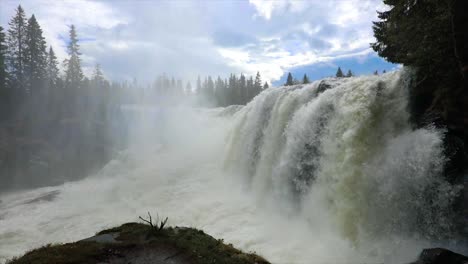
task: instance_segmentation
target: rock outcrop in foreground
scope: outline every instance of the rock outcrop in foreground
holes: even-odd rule
[[[171,227],[160,230],[148,225],[137,223],[127,223],[122,226],[102,231],[92,237],[72,243],[45,246],[27,253],[22,257],[11,260],[8,264],[93,264],[148,264],[152,263],[165,264],[207,264],[211,263],[230,264],[270,264],[267,260],[253,253],[245,253],[212,237],[200,230],[181,227]],[[410,264],[468,264],[468,257],[442,248],[423,249],[417,260]]]
[[[137,264],[150,263],[173,264],[206,264],[210,263],[255,264],[268,264],[269,262],[254,253],[244,253],[230,245],[224,244],[222,240],[218,240],[206,234],[202,231],[191,228],[173,227],[158,230],[148,225],[136,223],[128,223],[121,226],[100,232],[96,236],[73,243],[45,246],[27,253],[20,258],[12,260],[8,264],[34,263],[39,264],[70,264],[74,263],[87,264],[95,263],[106,264]]]

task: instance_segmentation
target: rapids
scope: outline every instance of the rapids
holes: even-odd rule
[[[413,260],[425,246],[442,246],[460,251],[461,246],[454,240],[439,240],[436,235],[451,230],[450,204],[459,190],[443,180],[441,176],[445,161],[442,145],[444,131],[433,128],[412,129],[407,108],[407,73],[403,70],[385,75],[321,80],[311,84],[267,89],[246,106],[207,110],[184,107],[163,108],[129,107],[128,140],[131,147],[120,153],[99,172],[83,180],[53,187],[7,193],[0,196],[0,262],[22,254],[28,250],[49,243],[75,241],[92,235],[100,230],[130,221],[136,221],[147,212],[169,218],[169,224],[196,227],[241,249],[256,252],[274,263],[401,263]]]

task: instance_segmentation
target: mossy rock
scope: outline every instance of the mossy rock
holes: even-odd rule
[[[265,264],[270,262],[253,253],[245,253],[212,237],[197,229],[178,227],[171,227],[160,230],[155,229],[148,225],[137,223],[128,223],[121,226],[99,232],[95,237],[72,243],[52,245],[47,245],[29,252],[20,258],[11,260],[8,264],[19,264],[28,263],[47,264],[54,263],[58,264],[85,263],[130,263],[134,264],[141,263],[205,264],[209,263],[244,264]]]

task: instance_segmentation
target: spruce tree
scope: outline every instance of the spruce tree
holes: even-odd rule
[[[16,89],[16,92],[24,92],[25,86],[25,67],[26,57],[25,50],[26,52],[27,34],[27,21],[25,13],[21,5],[19,5],[14,16],[9,23],[9,28],[7,38],[8,53],[7,54],[7,61],[9,77],[9,80],[12,88]]]
[[[68,46],[68,50],[69,58],[65,62],[66,69],[65,74],[65,80],[67,88],[79,88],[82,80],[83,80],[83,75],[81,67],[81,63],[79,47],[78,40],[76,32],[74,25],[71,25],[69,34],[70,36],[70,40]]]
[[[196,91],[194,92],[199,93],[201,93],[201,88],[202,90],[201,84],[201,80],[199,75],[196,82]]]
[[[3,29],[0,25],[0,89],[3,95],[3,92],[6,88],[7,75],[6,66],[6,58],[7,48],[6,44],[5,33],[4,34]]]
[[[375,75],[379,75],[377,69],[376,72],[375,70],[373,74]]]
[[[370,45],[380,56],[393,63],[399,63],[407,66],[420,67],[421,78],[423,79],[427,76],[434,76],[435,80],[439,80],[443,77],[452,82],[458,73],[456,56],[454,51],[456,35],[454,31],[457,26],[461,26],[462,40],[466,28],[466,24],[457,24],[453,17],[458,13],[460,17],[466,17],[466,10],[453,10],[455,2],[466,6],[466,0],[450,0],[446,1],[436,0],[416,1],[388,0],[382,0],[387,6],[386,11],[378,12],[379,21],[373,22],[373,29],[376,42]]]
[[[97,87],[101,87],[103,86],[105,81],[104,74],[103,74],[101,69],[100,64],[96,64],[93,72],[92,79],[93,84]]]
[[[47,74],[47,85],[51,88],[56,88],[59,77],[58,61],[54,51],[52,47],[50,45],[49,51],[47,55],[47,66],[46,70]]]
[[[305,74],[304,74],[302,83],[305,84],[311,83],[310,82],[308,76]]]
[[[34,93],[34,89],[42,89],[43,86],[46,79],[47,58],[46,47],[46,43],[44,38],[42,34],[42,30],[39,25],[34,15],[32,15],[28,22],[26,36],[26,45],[25,54],[27,58],[24,65],[26,76],[28,93]]]
[[[47,55],[46,79],[45,84],[48,91],[48,109],[52,114],[56,114],[51,117],[57,117],[56,115],[59,114],[59,108],[63,102],[61,102],[63,89],[58,89],[61,84],[60,82],[58,65],[58,61],[54,51],[50,45]]]
[[[338,67],[338,69],[336,73],[336,77],[340,78],[343,77],[344,77],[344,75],[340,67]]]
[[[255,90],[254,84],[254,80],[252,76],[251,76],[247,79],[246,84],[246,91],[247,91],[246,95],[247,95],[246,99],[244,103],[246,104],[258,93]]]
[[[7,87],[7,80],[6,61],[6,57],[7,47],[5,43],[5,35],[1,26],[0,27],[0,121],[2,121],[10,116],[10,111],[9,90]]]
[[[348,70],[347,75],[346,73],[346,77],[352,77],[353,75],[351,71],[352,70]]]
[[[263,86],[263,89],[265,89],[269,88],[269,86],[267,82],[265,82]]]
[[[246,103],[247,100],[245,99],[247,98],[246,93],[246,79],[243,73],[241,73],[241,75],[238,81],[238,93],[237,104],[238,104],[242,105]]]
[[[289,71],[287,78],[287,82],[286,80],[285,86],[289,86],[294,85],[294,81],[291,73]]]
[[[253,97],[260,93],[262,89],[262,84],[261,77],[259,72],[257,72],[254,83],[254,93]]]

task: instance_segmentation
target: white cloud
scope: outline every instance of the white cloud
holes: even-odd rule
[[[375,10],[384,8],[380,0],[317,1],[280,0],[268,1],[264,0],[234,1],[104,1],[78,0],[57,1],[47,0],[23,0],[21,3],[28,16],[34,13],[42,26],[47,42],[54,47],[60,59],[66,58],[66,41],[68,37],[68,27],[71,23],[76,25],[81,42],[83,61],[88,72],[95,62],[99,62],[109,77],[116,79],[129,79],[135,77],[149,81],[157,74],[164,72],[171,75],[193,79],[199,74],[227,75],[231,72],[251,74],[260,71],[265,80],[277,80],[290,68],[350,56],[357,56],[362,53],[369,53],[369,43],[373,41],[371,21],[377,19]],[[6,25],[13,14],[19,0],[0,1],[0,24]]]

